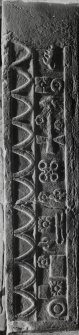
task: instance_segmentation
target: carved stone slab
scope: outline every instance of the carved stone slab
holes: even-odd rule
[[[8,333],[20,331],[45,332],[70,330],[74,330],[78,329],[79,320],[78,311],[79,302],[78,297],[78,220],[78,102],[78,60],[77,56],[78,52],[78,21],[79,11],[77,7],[61,6],[60,11],[58,6],[52,4],[38,3],[8,2],[3,4],[4,21],[3,36],[3,95],[4,129],[5,171],[5,220],[6,242],[6,285],[7,307],[7,321]]]

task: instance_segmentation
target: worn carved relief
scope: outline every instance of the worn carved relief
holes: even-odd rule
[[[51,71],[52,77],[34,77],[34,71],[33,54],[31,50],[18,42],[13,41],[14,47],[21,51],[26,53],[10,64],[10,71],[16,71],[17,80],[17,84],[15,88],[11,90],[11,101],[17,102],[18,110],[18,115],[12,115],[12,131],[14,137],[14,127],[16,127],[18,142],[13,138],[12,148],[13,162],[14,167],[17,166],[16,161],[18,156],[26,160],[25,167],[17,171],[13,172],[13,195],[14,193],[14,182],[18,190],[17,199],[13,206],[16,217],[20,211],[23,221],[23,213],[27,218],[27,223],[19,227],[14,224],[14,247],[18,245],[18,249],[15,253],[14,262],[14,267],[20,274],[20,278],[16,284],[16,270],[14,273],[14,310],[15,318],[24,318],[33,323],[35,319],[39,322],[42,318],[41,311],[46,310],[46,317],[49,318],[50,326],[54,319],[67,318],[67,304],[66,293],[67,289],[66,282],[66,234],[66,215],[65,210],[66,192],[64,180],[65,176],[65,171],[64,152],[65,148],[64,117],[64,84],[63,69],[60,80],[60,73],[53,78],[52,69],[50,63],[52,51],[47,62],[43,59],[44,64],[48,66],[49,70]],[[44,148],[40,149],[40,143],[35,145],[37,137],[39,133],[39,127],[42,131],[40,136],[44,136],[45,140]],[[22,309],[17,314],[17,296],[21,299]],[[39,110],[33,107],[37,100],[37,93],[39,102]],[[22,68],[24,60],[26,63],[26,72]],[[38,207],[41,214],[43,209],[43,215],[38,217]],[[46,213],[46,206],[49,210],[49,217]],[[37,172],[35,168],[35,159],[37,164]],[[38,190],[36,184],[41,183]],[[57,143],[56,153],[55,148],[54,143]],[[23,105],[22,112],[19,104]],[[21,280],[23,275],[26,280]],[[37,155],[38,149],[40,158]],[[53,50],[49,45],[49,50]],[[42,271],[42,280],[41,277],[41,269]],[[20,132],[24,132],[22,136]],[[39,274],[39,280],[37,279]]]
[[[75,169],[74,150],[74,134],[72,137],[71,123],[72,115],[71,111],[72,89],[72,70],[70,66],[69,52],[66,43],[55,41],[51,43],[49,38],[45,49],[42,45],[43,50],[37,56],[34,44],[21,42],[17,35],[16,39],[13,34],[9,39],[7,47],[7,53],[9,53],[9,69],[10,115],[11,142],[10,146],[11,154],[11,170],[12,182],[11,186],[12,202],[13,251],[13,284],[12,289],[13,309],[11,315],[8,307],[8,326],[10,330],[15,329],[18,323],[18,330],[22,327],[27,331],[39,332],[46,331],[72,330],[77,328],[78,320],[77,291],[77,279],[75,269],[77,259],[73,260],[76,253],[76,240],[77,228],[75,228],[75,216],[73,208],[75,207],[74,198],[75,189],[72,180]],[[70,92],[66,91],[69,84],[69,80],[71,80]],[[36,62],[38,62],[38,68],[34,67]],[[72,300],[72,286],[74,291]],[[70,166],[69,157],[72,161]],[[77,104],[77,97],[74,98]],[[59,63],[57,57],[57,51],[58,53]],[[10,52],[12,47],[13,53]]]

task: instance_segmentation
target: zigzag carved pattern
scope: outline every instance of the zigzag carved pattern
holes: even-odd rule
[[[15,237],[17,237],[23,241],[24,241],[28,244],[29,244],[30,247],[29,250],[20,256],[19,256],[14,260],[21,260],[25,258],[31,253],[33,252],[35,245],[34,240],[28,235],[27,235],[20,233],[15,233]]]
[[[29,279],[28,279],[24,282],[23,283],[16,286],[15,285],[15,290],[20,289],[22,289],[27,288],[33,284],[34,284],[34,283],[36,279],[36,273],[35,269],[32,265],[28,265],[30,264],[28,263],[21,262],[21,264],[18,260],[18,265],[21,269],[22,266],[27,272],[28,270],[29,275]]]
[[[23,129],[27,134],[27,138],[25,139],[21,142],[14,146],[13,149],[15,150],[25,144],[28,144],[33,138],[33,132],[29,129],[28,128],[25,123],[20,122],[18,121],[14,121],[13,119],[12,124],[18,127],[19,128]]]
[[[21,205],[19,204],[26,203],[27,205],[27,201],[31,201],[31,197],[33,200],[34,192],[34,185],[32,183],[25,179],[25,181],[23,177],[23,179],[21,178],[14,178],[15,181],[18,182],[27,187],[28,191],[28,194],[21,198],[22,199],[17,200],[16,205]]]
[[[11,93],[12,97],[18,101],[19,101],[23,102],[26,108],[26,109],[23,113],[22,111],[22,115],[21,113],[20,116],[13,117],[12,120],[18,120],[22,118],[27,115],[28,115],[29,112],[31,112],[33,107],[32,108],[31,102],[27,100],[26,102],[25,97],[15,93]]]
[[[15,89],[12,90],[12,94],[16,94],[20,93],[29,86],[32,82],[32,77],[27,73],[29,72],[25,73],[24,71],[17,69],[17,71],[18,75],[23,76],[25,80],[25,83],[21,85]]]
[[[17,315],[20,317],[24,316],[28,317],[30,314],[34,313],[36,307],[35,306],[36,299],[35,298],[31,293],[25,291],[20,289],[21,290],[16,289],[18,290],[15,289],[15,294],[18,294],[19,295],[30,302],[30,306],[26,309]]]
[[[31,50],[27,47],[21,43],[18,42],[20,41],[15,41],[13,38],[13,41],[14,45],[20,47],[23,51],[24,52],[25,50],[25,55],[24,55],[19,59],[13,62],[12,61],[11,67],[13,67],[19,65],[23,62],[26,61],[31,57],[32,57]]]
[[[14,178],[20,177],[21,175],[25,176],[23,175],[29,174],[32,169],[33,169],[34,165],[34,158],[32,154],[29,153],[31,152],[26,151],[22,151],[22,149],[14,148],[14,146],[12,151],[14,151],[12,152],[26,159],[27,162],[29,163],[27,167],[26,165],[26,168],[22,170],[19,171],[21,172],[18,172],[14,173]]]
[[[15,210],[19,211],[24,214],[28,217],[28,222],[26,223],[27,224],[21,227],[16,229],[15,232],[16,233],[22,233],[26,231],[32,230],[34,225],[35,225],[35,216],[33,211],[28,207],[26,207],[26,204],[22,203],[18,204],[16,203],[14,207]]]
[[[28,232],[33,229],[35,223],[35,219],[34,212],[29,208],[28,203],[33,202],[34,196],[34,182],[29,182],[27,178],[25,177],[31,173],[31,177],[33,177],[32,175],[34,171],[34,155],[29,152],[27,148],[27,151],[24,146],[33,143],[34,136],[33,129],[31,131],[30,126],[28,126],[24,121],[23,123],[23,118],[29,114],[29,113],[33,114],[33,107],[31,103],[28,99],[27,97],[27,101],[22,94],[23,90],[29,87],[30,87],[31,92],[31,96],[33,92],[32,89],[33,80],[32,76],[33,68],[32,56],[31,52],[27,47],[22,45],[21,43],[17,43],[18,47],[19,47],[24,51],[27,53],[24,55],[19,59],[15,61],[11,64],[11,67],[16,67],[18,75],[22,76],[25,80],[25,83],[24,83],[18,87],[17,87],[11,91],[11,96],[18,101],[24,103],[24,112],[17,116],[12,118],[12,125],[23,130],[26,132],[26,138],[25,138],[19,143],[18,143],[12,147],[12,152],[17,155],[22,157],[26,160],[27,164],[27,166],[23,169],[13,174],[13,180],[23,185],[28,191],[28,193],[18,200],[16,202],[14,206],[14,210],[18,211],[27,216],[28,220],[26,224],[19,228],[15,229],[14,234],[14,236],[23,241],[29,246],[29,249],[24,253],[15,258],[15,263],[17,262],[18,266],[24,268],[25,271],[29,273],[29,279],[28,279],[24,282],[22,284],[18,284],[14,289],[14,293],[19,295],[30,303],[30,306],[28,307],[20,313],[18,315],[19,317],[26,316],[26,317],[35,312],[35,299],[34,295],[28,292],[24,291],[24,289],[29,287],[34,284],[35,280],[35,270],[33,266],[26,262],[24,262],[24,259],[28,257],[30,254],[34,252],[35,244],[34,238],[33,238],[28,234],[27,236],[26,232]],[[28,60],[29,58],[30,68],[30,72],[32,73],[26,73],[19,69],[18,70],[18,65],[20,66],[23,62]],[[32,128],[34,128],[33,123],[33,117],[32,120]],[[22,118],[22,123],[21,121]]]
[[[24,158],[25,160],[26,158],[27,163],[29,163],[27,167],[23,170],[14,174],[15,177],[17,177],[21,176],[21,171],[23,176],[25,173],[29,173],[29,172],[34,166],[34,158],[32,154],[28,151],[24,150],[24,145],[26,145],[30,143],[28,142],[32,142],[34,135],[32,130],[28,128],[26,124],[20,121],[22,117],[23,120],[23,117],[27,116],[28,113],[32,112],[32,107],[31,103],[26,101],[24,98],[24,97],[19,96],[18,94],[13,94],[12,92],[12,97],[18,101],[20,101],[24,103],[24,106],[26,106],[26,110],[21,114],[18,116],[12,118],[12,124],[21,129],[25,131],[27,135],[25,139],[21,142],[13,146],[12,150],[13,152],[14,153]]]

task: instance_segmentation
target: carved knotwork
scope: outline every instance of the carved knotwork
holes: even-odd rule
[[[41,160],[38,165],[38,167],[41,172],[39,175],[39,179],[41,183],[44,183],[49,181],[53,182],[57,182],[58,178],[58,174],[56,172],[58,168],[58,165],[55,160],[53,160],[49,163],[51,164],[46,164],[48,163],[43,160]]]

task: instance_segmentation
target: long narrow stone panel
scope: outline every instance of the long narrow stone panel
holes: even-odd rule
[[[78,246],[78,182],[79,178],[78,169],[79,158],[78,119],[78,109],[79,105],[78,98],[78,76],[79,72],[78,53],[79,46],[78,41],[79,8],[76,6],[58,5],[50,3],[34,3],[19,1],[3,1],[3,108],[4,130],[4,175],[5,179],[4,186],[4,210],[5,232],[6,268],[6,306],[7,328],[7,333],[20,332],[45,333],[78,330],[79,322],[79,303],[78,294],[79,290],[78,259],[79,255]]]

